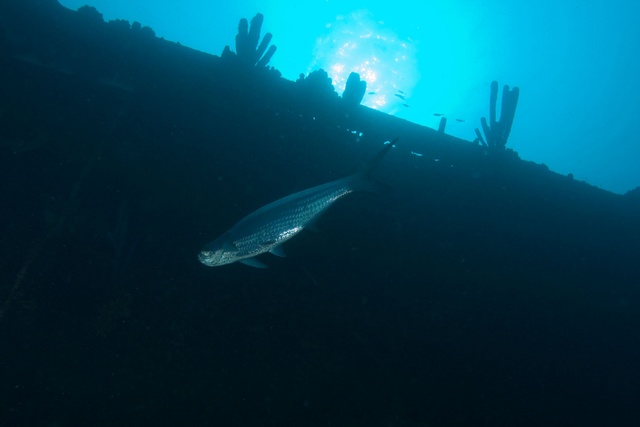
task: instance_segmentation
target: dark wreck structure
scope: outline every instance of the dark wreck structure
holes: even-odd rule
[[[267,64],[276,51],[270,35],[260,36],[261,16],[241,21],[235,45],[216,57],[156,37],[151,28],[121,20],[107,22],[90,6],[72,12],[52,0],[1,0],[0,9],[0,426],[27,425],[286,425],[351,426],[516,425],[638,425],[637,390],[640,383],[640,198],[637,190],[619,196],[523,160],[506,146],[520,91],[506,87],[499,103],[497,82],[491,85],[489,119],[482,119],[474,142],[447,135],[445,120],[434,130],[359,105],[367,86],[353,73],[343,94],[337,94],[322,69],[290,82]],[[315,232],[305,232],[286,245],[287,259],[266,256],[267,270],[234,265],[211,269],[198,263],[197,250],[252,210],[293,192],[351,174],[387,141],[399,139],[374,176],[387,190],[350,196],[324,214]]]

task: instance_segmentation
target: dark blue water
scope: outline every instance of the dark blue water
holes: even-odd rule
[[[321,91],[309,97],[271,71],[237,68],[237,64],[209,58],[123,30],[115,41],[66,19],[66,35],[41,23],[16,34],[32,34],[36,41],[21,44],[5,35],[2,40],[0,123],[0,426],[147,425],[303,426],[559,425],[634,425],[640,417],[634,401],[640,375],[638,235],[638,199],[610,194],[519,159],[514,152],[489,153],[458,141],[441,142],[430,132],[372,113],[340,110],[338,96]],[[355,172],[390,137],[401,136],[375,175],[388,189],[379,193],[358,193],[336,204],[320,221],[317,232],[306,232],[286,244],[287,259],[265,255],[266,271],[237,264],[207,269],[197,261],[197,250],[253,210],[284,195]],[[16,57],[25,47],[41,46],[36,61]],[[96,77],[116,67],[122,71],[117,84]],[[427,158],[405,155],[417,146]],[[61,72],[63,62],[75,72]]]

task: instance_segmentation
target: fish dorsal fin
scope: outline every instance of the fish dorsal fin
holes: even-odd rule
[[[286,257],[286,254],[281,244],[277,246],[275,246],[270,249],[270,253],[276,256],[281,257]]]
[[[268,268],[268,266],[255,258],[246,258],[241,260],[237,262],[256,268]]]

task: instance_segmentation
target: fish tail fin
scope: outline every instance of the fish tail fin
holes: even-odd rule
[[[367,162],[363,168],[359,173],[366,178],[370,178],[375,169],[379,166],[383,158],[394,145],[398,138],[398,136],[391,141],[385,144],[383,148],[372,158]]]
[[[372,158],[367,162],[361,170],[352,176],[352,185],[355,190],[366,191],[374,191],[389,190],[388,186],[372,178],[372,174],[379,165],[384,157],[393,146],[398,139],[397,137],[390,142],[386,143],[384,147]]]

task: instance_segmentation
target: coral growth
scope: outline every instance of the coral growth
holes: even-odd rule
[[[439,134],[445,134],[445,130],[447,122],[447,118],[445,117],[441,117],[439,124],[438,131]]]
[[[331,79],[326,71],[321,69],[312,72],[306,77],[302,73],[297,81],[296,79],[296,84],[300,89],[301,92],[320,97],[328,96],[332,97],[337,95]]]
[[[351,72],[346,83],[345,89],[341,97],[350,105],[359,105],[364,97],[366,90],[366,81],[360,79],[360,75],[355,72]]]
[[[498,82],[493,80],[491,84],[490,101],[490,120],[488,124],[485,117],[481,117],[481,123],[484,134],[484,139],[478,127],[475,131],[477,137],[475,141],[490,149],[505,149],[513,122],[517,105],[519,94],[519,88],[515,87],[510,90],[508,84],[503,87],[501,111],[500,121],[496,121],[496,108],[498,89]]]
[[[222,56],[224,58],[235,56],[244,63],[259,67],[266,67],[272,57],[277,49],[275,45],[268,46],[272,38],[272,33],[266,33],[259,45],[260,33],[264,18],[262,14],[258,13],[251,21],[250,27],[248,21],[244,18],[240,20],[238,30],[236,37],[236,54],[230,51],[229,46],[225,46]]]

